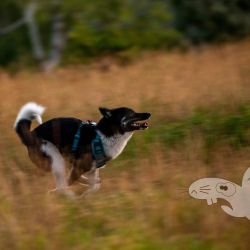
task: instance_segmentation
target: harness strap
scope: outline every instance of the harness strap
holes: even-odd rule
[[[97,133],[96,132],[96,137],[92,140],[91,145],[93,158],[95,159],[96,163],[96,167],[99,168],[107,163],[107,158],[105,154],[101,138],[99,134]]]
[[[96,132],[96,136],[91,142],[91,147],[93,159],[96,161],[96,167],[99,168],[105,165],[108,160],[108,159],[105,153],[100,135]],[[90,125],[96,127],[96,123],[88,121],[87,122],[83,121],[82,121],[78,128],[78,129],[74,137],[73,143],[71,148],[72,152],[76,152],[78,148],[79,142],[81,135],[81,128],[85,125]]]
[[[73,151],[71,152],[76,152],[78,147],[79,141],[81,134],[81,129],[83,125],[87,124],[89,123],[85,122],[82,121],[79,127],[78,128],[78,129],[74,137],[74,138],[71,150]]]

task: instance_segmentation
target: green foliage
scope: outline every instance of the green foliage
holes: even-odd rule
[[[200,43],[208,41],[215,41],[228,39],[234,37],[241,37],[250,33],[250,20],[249,16],[250,10],[250,2],[247,0],[232,0],[228,1],[222,0],[205,0],[201,1],[185,0],[171,0],[172,5],[176,14],[174,20],[174,25],[178,31],[182,33],[186,39],[194,43]]]
[[[26,33],[26,29],[23,27],[5,35],[0,35],[0,46],[1,50],[0,57],[0,65],[7,65],[8,63],[16,61],[20,56],[29,53],[29,41]],[[20,19],[22,16],[22,11],[19,6],[15,0],[2,0],[0,3],[0,28],[4,28]]]
[[[197,128],[204,134],[207,147],[208,146],[214,146],[217,142],[224,141],[230,145],[237,148],[245,145],[249,145],[249,141],[248,134],[250,127],[250,110],[249,106],[245,106],[244,108],[240,108],[237,114],[222,114],[214,112],[209,113],[199,112],[194,115],[190,120],[192,125],[193,125]]]
[[[106,1],[95,0],[97,1],[85,1],[84,8],[78,10],[74,7],[81,5],[78,1],[74,1],[71,6],[74,10],[74,17],[70,18],[72,27],[69,33],[69,41],[67,51],[70,56],[70,51],[75,51],[76,55],[94,56],[105,53],[112,53],[130,49],[133,48],[155,48],[171,46],[176,43],[179,38],[178,32],[172,29],[169,24],[171,19],[167,5],[160,1],[154,1],[146,0],[137,2],[135,1],[124,0],[116,1],[112,0]]]
[[[120,55],[133,54],[134,51],[138,51],[146,49],[165,49],[191,43],[195,44],[204,42],[219,41],[235,37],[242,37],[250,34],[250,5],[248,0],[234,0],[230,1],[220,0],[215,1],[211,0],[195,1],[191,0],[144,0],[140,1],[126,0],[88,0],[84,1],[80,0],[62,1],[60,6],[55,7],[52,1],[38,1],[39,7],[35,17],[41,34],[43,45],[47,51],[51,40],[52,20],[56,12],[60,12],[64,16],[65,28],[65,33],[67,37],[66,47],[64,51],[63,58],[64,62],[68,62],[82,61],[89,57],[119,53]],[[0,36],[0,46],[1,50],[0,59],[0,65],[7,65],[14,62],[25,63],[30,62],[32,57],[30,39],[28,35],[27,27],[24,25],[14,31]],[[2,0],[0,4],[0,29],[8,26],[16,21],[21,19],[24,11],[29,1],[13,0]]]

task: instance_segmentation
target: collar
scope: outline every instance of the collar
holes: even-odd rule
[[[104,151],[104,149],[101,137],[100,136],[96,131],[96,135],[94,139],[91,142],[91,149],[93,158],[96,162],[96,168],[99,168],[105,165],[108,160],[109,160]],[[78,129],[74,137],[73,143],[71,149],[71,150],[73,153],[77,152],[78,146],[79,146],[79,142],[81,135],[81,130],[83,126],[93,126],[95,129],[96,130],[96,123],[91,121],[82,121],[78,128]]]

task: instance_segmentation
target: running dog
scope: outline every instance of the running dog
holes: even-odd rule
[[[138,113],[129,108],[124,107],[112,109],[102,108],[98,108],[102,116],[98,123],[87,121],[83,121],[76,118],[55,118],[42,123],[41,116],[45,109],[44,107],[32,102],[23,105],[18,114],[14,126],[15,130],[22,142],[27,148],[29,156],[32,162],[40,168],[52,172],[54,176],[56,185],[55,191],[63,192],[67,193],[67,187],[77,181],[81,182],[86,181],[89,187],[85,194],[96,190],[100,188],[99,168],[103,167],[107,162],[114,159],[121,153],[132,136],[134,131],[147,129],[149,125],[145,121],[152,115],[149,113]],[[32,120],[36,120],[40,125],[31,132],[31,126]],[[66,175],[66,163],[69,163],[70,169],[68,177]]]

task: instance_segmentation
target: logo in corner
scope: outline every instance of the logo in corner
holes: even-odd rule
[[[196,199],[201,199],[206,200],[208,205],[213,205],[211,204],[217,203],[217,199],[221,199],[227,201],[231,206],[225,205],[221,206],[222,210],[231,216],[236,217],[247,217],[250,221],[250,166],[244,174],[242,181],[242,185],[241,186],[227,180],[218,178],[203,178],[196,181],[191,184],[189,188],[189,195]]]

